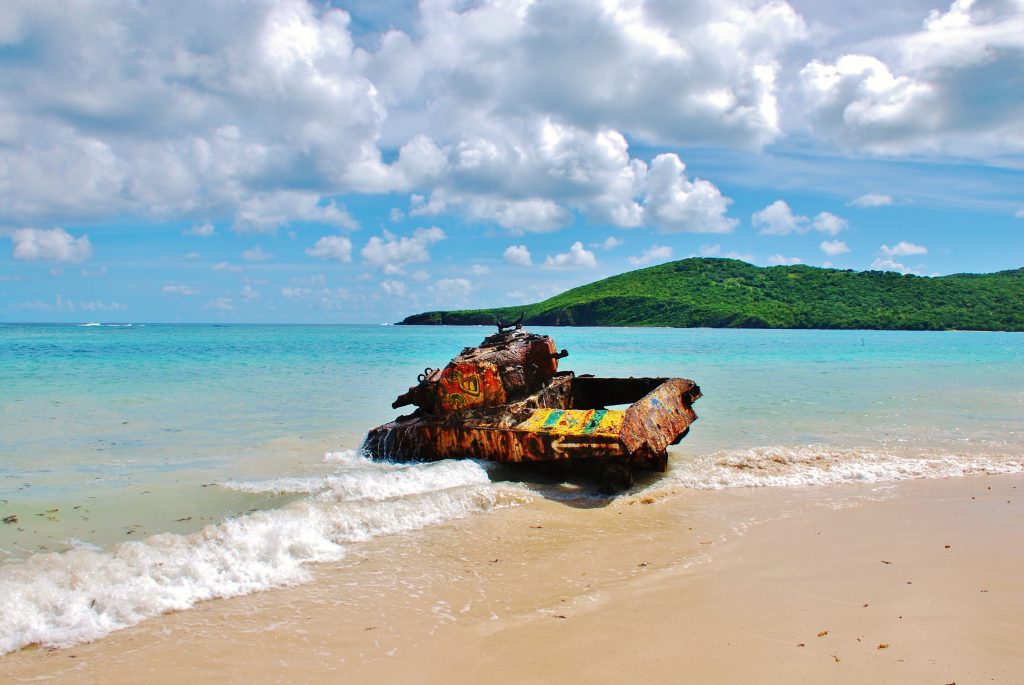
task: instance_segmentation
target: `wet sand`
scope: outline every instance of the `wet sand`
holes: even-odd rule
[[[589,508],[543,499],[411,534],[355,546],[345,561],[313,567],[311,583],[234,599],[205,602],[194,609],[154,619],[86,645],[59,650],[30,649],[0,658],[0,680],[90,683],[293,682],[619,682],[648,678],[657,682],[918,683],[1023,682],[1024,659],[1024,475],[1010,475],[863,485],[675,492],[662,497],[627,497]]]

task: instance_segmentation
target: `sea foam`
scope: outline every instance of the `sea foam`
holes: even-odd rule
[[[346,500],[365,500],[376,501],[425,493],[447,488],[452,482],[467,485],[481,485],[489,483],[486,471],[474,462],[466,461],[452,461],[433,464],[419,464],[404,466],[385,464],[375,464],[376,468],[362,468],[348,469],[338,474],[309,477],[288,477],[259,481],[233,481],[223,484],[228,488],[245,492],[282,494],[295,493],[313,494],[318,493]]]
[[[992,453],[985,454],[945,453],[928,450],[898,450],[882,446],[877,448],[844,448],[813,445],[762,447],[741,450],[721,451],[699,457],[674,460],[668,475],[651,488],[669,488],[716,489],[742,487],[802,486],[893,481],[924,478],[941,478],[973,475],[1019,473],[1024,471],[1024,459],[1019,455]]]
[[[495,507],[499,490],[490,484],[483,468],[471,462],[443,463],[405,467],[386,465],[380,471],[364,465],[364,477],[328,476],[322,482],[287,485],[293,479],[232,485],[258,491],[296,491],[310,494],[279,509],[255,512],[185,535],[167,533],[117,545],[106,551],[82,548],[61,553],[39,554],[0,567],[0,655],[30,644],[61,646],[92,640],[166,611],[185,609],[204,599],[236,596],[309,579],[308,563],[342,559],[346,544],[418,529]],[[381,486],[371,486],[373,476],[381,479]]]

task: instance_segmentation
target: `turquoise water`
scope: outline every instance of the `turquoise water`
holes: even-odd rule
[[[367,429],[396,416],[389,403],[427,366],[436,367],[491,332],[482,327],[132,325],[128,326],[0,325],[0,515],[18,517],[0,528],[0,597],[16,596],[0,609],[0,652],[31,642],[68,644],[210,596],[230,596],[302,578],[304,562],[338,558],[347,546],[378,535],[394,534],[527,498],[530,491],[473,462],[398,467],[366,462],[355,451]],[[672,329],[537,329],[571,352],[560,368],[608,376],[682,376],[696,379],[705,396],[695,405],[700,418],[688,437],[672,451],[670,473],[641,482],[638,488],[797,486],[1024,470],[1024,337],[1001,333]],[[53,586],[64,588],[63,603],[82,603],[74,619],[53,613]],[[148,579],[127,598],[120,578],[126,573]],[[89,583],[68,578],[68,569],[88,570]],[[94,601],[110,592],[109,611]]]
[[[0,325],[0,495],[11,507],[22,501],[52,507],[74,500],[84,492],[103,497],[178,484],[187,488],[224,480],[304,474],[321,470],[324,449],[357,448],[366,430],[395,416],[389,404],[425,366],[439,367],[464,346],[477,344],[489,330],[475,327],[308,326],[133,326]],[[848,331],[770,331],[695,329],[561,329],[537,329],[571,351],[561,368],[602,375],[676,375],[696,379],[706,395],[696,407],[702,418],[678,451],[679,456],[756,447],[821,443],[846,448],[898,441],[936,446],[958,444],[970,449],[1011,449],[1024,443],[1024,338],[1016,334]]]

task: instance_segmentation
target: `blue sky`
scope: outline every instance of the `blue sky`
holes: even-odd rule
[[[1024,267],[1024,0],[981,0],[842,3],[821,1],[463,0],[316,2],[301,0],[141,3],[128,0],[15,2],[0,11],[0,321],[388,322],[422,310],[531,303],[570,287],[639,267],[696,255],[737,257],[760,265],[797,263],[933,275]]]

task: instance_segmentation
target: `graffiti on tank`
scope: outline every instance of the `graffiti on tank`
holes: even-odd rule
[[[505,402],[505,394],[503,385],[495,367],[463,363],[450,365],[444,371],[440,379],[442,393],[441,406],[446,411],[456,411],[496,405]]]

